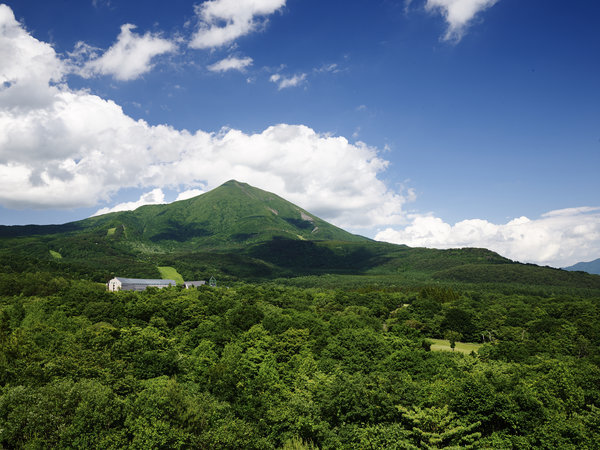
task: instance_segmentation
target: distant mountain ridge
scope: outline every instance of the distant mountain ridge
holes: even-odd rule
[[[600,275],[600,258],[589,262],[580,262],[568,267],[565,267],[564,270],[571,271],[583,271],[592,274]]]

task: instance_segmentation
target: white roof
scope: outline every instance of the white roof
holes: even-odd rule
[[[118,280],[123,284],[127,284],[150,285],[167,285],[169,284],[176,285],[176,281],[169,279],[138,279],[130,278],[114,277]]]

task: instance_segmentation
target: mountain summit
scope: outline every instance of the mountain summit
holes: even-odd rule
[[[332,225],[299,207],[274,194],[235,180],[231,180],[208,192],[192,198],[165,205],[147,205],[132,211],[112,213],[84,220],[79,223],[84,227],[113,229],[123,226],[129,231],[128,236],[155,243],[167,243],[172,247],[186,246],[194,248],[212,246],[227,247],[266,241],[277,237],[287,239],[317,241],[330,240],[355,242],[369,239],[354,235]]]

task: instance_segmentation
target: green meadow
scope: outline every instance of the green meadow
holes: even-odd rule
[[[469,354],[472,352],[477,352],[481,346],[481,344],[472,343],[456,342],[454,351]],[[452,351],[449,340],[441,339],[431,339],[431,338],[427,340],[432,342],[431,349],[433,351]]]
[[[160,273],[161,277],[168,279],[170,279],[175,280],[177,284],[181,284],[185,283],[183,278],[175,268],[167,266],[160,266],[158,267],[157,267]]]

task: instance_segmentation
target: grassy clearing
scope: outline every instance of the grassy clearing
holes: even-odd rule
[[[114,228],[109,228],[107,231],[107,236],[111,236],[115,234],[116,230],[116,227],[112,227]]]
[[[62,255],[58,252],[51,250],[49,250],[50,255],[54,258],[57,259],[61,259],[62,257]]]
[[[175,280],[177,284],[182,284],[185,282],[184,281],[183,277],[179,274],[175,268],[168,266],[159,266],[157,267],[160,273],[163,278]]]
[[[431,349],[433,351],[452,351],[449,340],[437,339],[430,339],[429,337],[428,341],[432,342]],[[456,342],[455,351],[467,354],[470,354],[472,351],[477,352],[481,345],[482,344]]]

